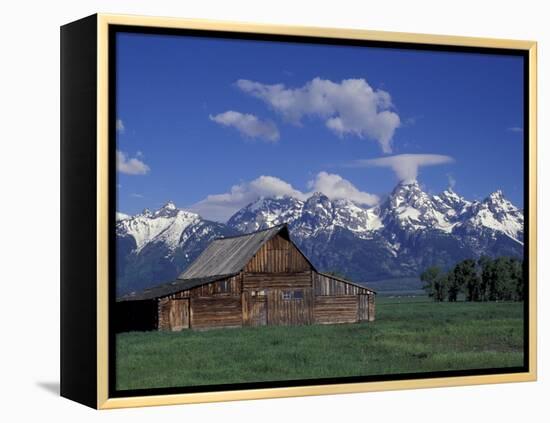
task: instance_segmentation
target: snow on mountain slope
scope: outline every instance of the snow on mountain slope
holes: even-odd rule
[[[120,212],[116,212],[116,221],[123,220],[130,218],[131,216],[127,214]]]
[[[523,237],[524,219],[523,212],[504,197],[502,191],[498,190],[482,201],[473,203],[467,213],[467,218],[462,225],[471,231],[483,228],[488,228],[497,232],[500,232],[523,244]]]
[[[523,240],[523,213],[505,198],[499,190],[482,202],[472,202],[465,199],[449,188],[438,195],[430,195],[423,191],[416,180],[397,185],[389,196],[378,206],[367,208],[347,200],[331,200],[321,193],[314,193],[305,201],[289,197],[261,198],[240,210],[231,217],[227,223],[231,227],[241,232],[249,232],[288,222],[295,236],[302,238],[314,236],[321,232],[330,232],[342,227],[363,239],[370,239],[375,232],[393,232],[397,230],[412,233],[427,231],[439,231],[446,234],[459,233],[463,230],[489,230],[501,232],[518,241]]]
[[[231,227],[243,233],[251,232],[285,223],[292,223],[301,216],[304,203],[303,201],[287,196],[279,196],[281,197],[266,198],[262,197],[240,210],[231,217],[227,223]]]
[[[466,200],[453,191],[452,188],[448,188],[439,195],[432,195],[432,201],[434,206],[438,211],[444,215],[447,220],[451,221],[455,221],[466,212],[472,203]]]
[[[364,239],[372,237],[374,232],[398,230],[411,232],[426,231],[439,231],[446,233],[487,229],[503,233],[515,240],[522,241],[524,220],[522,211],[505,198],[499,190],[482,201],[469,202],[449,188],[439,195],[430,195],[423,191],[416,180],[397,185],[383,203],[375,207],[367,208],[348,200],[331,200],[322,193],[316,192],[305,201],[286,196],[259,199],[238,211],[227,221],[227,226],[241,233],[246,233],[285,223],[289,224],[295,234],[302,238],[315,236],[320,232],[330,232],[337,228],[343,228]],[[181,237],[186,228],[201,221],[199,214],[177,209],[171,201],[155,212],[145,210],[140,214],[131,217],[117,212],[117,234],[121,236],[130,235],[135,239],[138,253],[147,243],[163,242],[172,250],[182,241]]]
[[[398,184],[384,203],[380,206],[380,215],[384,225],[393,226],[395,225],[401,229],[413,231],[431,229],[439,230],[447,233],[451,232],[454,225],[446,216],[438,205],[443,204],[442,200],[439,202],[423,191],[415,180],[411,182]]]
[[[135,251],[139,252],[148,244],[154,242],[161,242],[167,245],[169,249],[174,250],[179,242],[182,232],[189,226],[198,223],[201,219],[198,214],[182,210],[177,209],[173,202],[168,202],[160,209],[154,212],[146,209],[140,214],[135,216],[118,221],[116,226],[117,236],[124,236],[128,235],[134,238],[137,247]]]

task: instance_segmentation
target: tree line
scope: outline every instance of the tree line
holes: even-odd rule
[[[423,288],[434,301],[456,301],[460,294],[464,294],[466,301],[522,301],[524,297],[524,261],[516,258],[508,257],[500,257],[493,259],[483,255],[479,260],[467,259],[456,264],[453,268],[446,272],[441,268],[437,266],[430,267],[421,274],[420,278],[425,284]]]

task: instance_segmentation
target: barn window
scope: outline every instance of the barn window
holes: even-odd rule
[[[303,291],[301,290],[294,290],[292,291],[283,291],[282,294],[282,299],[285,300],[302,300],[303,298]]]
[[[230,292],[230,281],[226,280],[218,283],[219,294],[220,293],[226,293]]]

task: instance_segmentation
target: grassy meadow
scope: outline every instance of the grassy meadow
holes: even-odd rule
[[[116,342],[116,377],[118,390],[284,380],[456,370],[511,367],[523,365],[523,302],[478,303],[466,302],[447,303],[435,303],[424,297],[378,297],[377,299],[377,320],[371,323],[227,329],[205,331],[161,332],[138,332],[118,334]]]

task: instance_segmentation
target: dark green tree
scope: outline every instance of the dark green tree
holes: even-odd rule
[[[504,257],[500,257],[492,260],[485,258],[480,261],[482,286],[484,286],[486,291],[486,300],[492,301],[503,300],[509,301],[512,300],[519,301],[523,300],[524,291],[523,270],[523,261],[515,258]]]
[[[456,286],[460,287],[465,291],[467,301],[480,301],[482,296],[481,287],[481,281],[478,273],[476,260],[466,259],[456,265],[453,271]]]
[[[514,299],[516,291],[516,283],[512,276],[512,259],[505,257],[500,257],[494,260],[494,269],[496,281],[495,284],[495,296],[496,300],[500,300],[509,301]]]
[[[524,301],[524,285],[525,263],[523,260],[515,260],[513,272],[513,279],[515,280],[516,288],[516,301]]]
[[[444,301],[446,296],[446,285],[447,281],[446,274],[437,266],[432,266],[427,269],[421,274],[420,278],[425,284],[423,288],[429,296],[435,300],[433,301]]]
[[[480,282],[480,301],[487,301],[489,296],[489,286],[490,274],[489,272],[492,261],[490,257],[483,255],[478,260],[478,271]]]
[[[454,269],[447,273],[447,280],[448,302],[457,302],[458,296],[463,290],[463,286],[460,278],[457,278]]]

